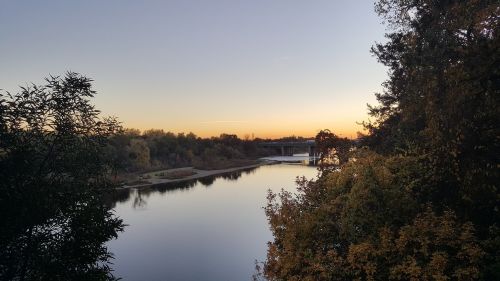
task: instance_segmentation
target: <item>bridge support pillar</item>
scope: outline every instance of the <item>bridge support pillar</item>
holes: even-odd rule
[[[294,147],[292,146],[281,146],[281,155],[284,156],[293,156],[294,152]]]
[[[309,158],[310,156],[309,163],[311,165],[316,165],[316,160],[317,160],[316,158],[318,155],[315,147],[311,146],[308,147],[309,153]]]

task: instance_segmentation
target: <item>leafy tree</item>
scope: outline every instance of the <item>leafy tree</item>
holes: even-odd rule
[[[474,228],[470,222],[460,223],[452,211],[446,211],[439,217],[429,208],[414,219],[412,223],[401,228],[396,232],[389,227],[381,228],[378,235],[373,240],[351,245],[348,252],[347,261],[348,266],[355,278],[369,280],[477,280],[480,276],[481,263],[484,253],[480,246],[476,236]]]
[[[269,193],[268,204],[265,209],[275,240],[269,243],[268,256],[261,273],[270,280],[475,280],[480,278],[485,258],[485,250],[471,222],[462,222],[451,209],[437,215],[430,206],[420,205],[415,199],[413,188],[419,185],[410,173],[420,171],[420,163],[413,158],[400,156],[387,157],[362,149],[351,155],[357,159],[342,166],[342,170],[324,174],[316,181],[298,180],[298,195],[294,196],[289,192]]]
[[[500,206],[498,157],[500,153],[499,135],[500,53],[499,29],[500,25],[500,4],[496,1],[379,0],[375,5],[376,11],[392,26],[386,43],[377,45],[371,49],[381,62],[389,68],[389,79],[383,85],[385,90],[377,95],[379,105],[368,108],[375,121],[365,124],[370,133],[362,137],[360,146],[367,146],[379,154],[360,148],[347,154],[348,162],[310,182],[300,181],[296,198],[289,193],[270,194],[266,211],[275,240],[270,243],[262,274],[271,280],[500,280],[500,235],[498,223]],[[336,139],[328,132],[321,132],[318,139]],[[332,140],[325,148],[336,150],[335,144]]]
[[[0,211],[2,218],[0,229],[0,275],[2,280],[114,280],[108,262],[111,256],[103,244],[123,229],[122,221],[116,218],[103,203],[101,194],[110,187],[108,174],[113,168],[113,163],[106,152],[109,137],[121,130],[117,121],[111,118],[100,118],[99,113],[89,101],[95,94],[91,87],[91,80],[70,71],[63,77],[48,77],[44,86],[31,85],[23,88],[16,94],[0,94]]]
[[[346,280],[354,276],[347,266],[348,262],[347,257],[350,245],[364,242],[377,235],[380,228],[386,226],[401,226],[417,212],[416,203],[411,197],[409,192],[401,183],[402,175],[407,172],[403,167],[414,166],[412,162],[399,157],[388,159],[367,150],[360,150],[355,153],[358,160],[349,162],[339,171],[322,174],[318,180],[309,182],[302,178],[297,181],[299,194],[295,198],[289,191],[278,194],[270,193],[267,207],[265,208],[275,240],[269,244],[268,255],[264,268],[265,276],[271,280]]]
[[[145,169],[149,168],[150,164],[150,150],[145,140],[141,139],[132,139],[130,143],[130,147],[129,150],[130,156],[133,160],[133,165],[138,169]]]
[[[471,219],[481,225],[480,233],[486,233],[488,226],[500,220],[499,212],[494,208],[500,204],[498,196],[498,185],[499,171],[497,166],[500,153],[500,144],[498,140],[500,117],[499,107],[500,87],[500,41],[499,37],[500,19],[500,6],[498,1],[380,1],[376,6],[377,11],[392,24],[394,32],[387,35],[389,42],[374,47],[373,52],[383,64],[389,67],[390,79],[384,83],[385,92],[377,95],[379,105],[370,109],[371,114],[377,118],[377,123],[367,125],[371,133],[367,138],[372,149],[385,151],[390,146],[392,151],[425,155],[436,187],[424,200],[431,200],[437,205],[456,206],[456,212],[467,219]],[[393,143],[388,146],[384,142]]]
[[[128,129],[113,136],[110,143],[109,154],[113,157],[116,164],[117,172],[125,174],[132,172],[142,171],[150,169],[161,169],[177,167],[195,166],[205,168],[216,168],[220,169],[232,166],[239,163],[249,163],[249,160],[254,160],[263,156],[269,155],[270,151],[259,146],[260,140],[245,140],[239,139],[236,135],[224,134],[218,137],[204,138],[199,138],[193,133],[184,134],[184,133],[175,134],[171,132],[165,132],[162,130],[148,130],[141,134],[138,130],[134,130]]]
[[[345,138],[341,138],[330,131],[331,130],[326,129],[320,131],[316,136],[315,140],[318,152],[320,156],[320,161],[319,167],[322,172],[327,171],[331,169],[335,169],[344,164],[348,161],[350,151],[352,147],[352,143],[349,139]]]

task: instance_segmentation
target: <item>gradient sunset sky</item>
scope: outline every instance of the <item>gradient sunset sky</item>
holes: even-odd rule
[[[328,128],[341,136],[354,137],[361,127],[355,123],[368,119],[366,103],[375,103],[374,93],[382,90],[380,85],[386,78],[386,70],[368,51],[375,42],[384,41],[384,27],[374,11],[372,1],[298,0],[247,0],[105,1],[101,0],[83,1],[0,1],[0,88],[14,93],[27,82],[42,83],[45,76],[63,74],[69,69],[95,79],[94,88],[99,93],[94,102],[104,114],[117,116],[125,127],[144,129],[156,128],[174,132],[192,132],[203,137],[228,133],[261,137],[278,137],[292,135],[313,136],[321,129]]]

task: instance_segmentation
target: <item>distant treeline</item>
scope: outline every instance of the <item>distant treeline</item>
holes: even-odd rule
[[[252,160],[265,156],[276,154],[276,150],[263,148],[258,144],[271,140],[258,138],[252,139],[247,138],[241,139],[233,134],[222,134],[218,137],[204,138],[199,137],[192,133],[174,133],[161,130],[153,129],[142,132],[136,129],[126,129],[111,138],[109,152],[116,165],[116,172],[121,173],[126,173],[157,169],[192,166],[205,169],[219,169],[250,164]],[[305,138],[292,136],[276,140],[277,141],[302,140]]]

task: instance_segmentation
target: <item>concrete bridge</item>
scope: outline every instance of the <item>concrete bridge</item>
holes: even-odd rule
[[[318,153],[316,149],[316,145],[315,140],[306,140],[304,141],[286,141],[282,142],[278,141],[274,142],[264,142],[260,144],[261,147],[268,148],[275,148],[279,153],[280,151],[282,156],[293,156],[295,149],[304,149],[308,152],[310,156],[314,157],[318,155]]]

